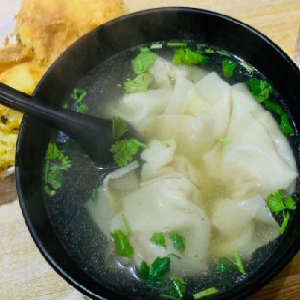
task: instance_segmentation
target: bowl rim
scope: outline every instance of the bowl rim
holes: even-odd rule
[[[242,27],[246,30],[257,36],[261,39],[276,51],[294,71],[300,79],[300,70],[290,57],[274,42],[264,34],[260,32],[253,27],[230,16],[216,12],[200,8],[180,6],[173,6],[169,7],[160,7],[143,10],[121,16],[97,27],[77,40],[74,44],[70,45],[48,69],[38,84],[33,94],[34,97],[47,79],[49,73],[51,73],[53,68],[57,64],[66,56],[68,56],[69,51],[77,46],[78,43],[84,43],[86,39],[100,28],[103,29],[114,24],[121,23],[125,20],[136,16],[140,16],[164,12],[187,12],[216,17],[230,22]],[[269,273],[261,272],[258,278],[251,278],[254,274],[248,278],[252,280],[243,286],[239,284],[220,294],[210,296],[210,299],[216,300],[221,299],[226,299],[226,295],[232,291],[235,295],[229,297],[234,300],[244,299],[255,293],[270,281],[283,270],[297,253],[300,247],[300,238],[295,238],[292,244],[283,252],[280,260],[275,260],[280,262],[272,267]],[[18,160],[16,158],[16,183],[18,194],[19,202],[25,222],[29,230],[31,237],[42,255],[52,268],[71,285],[83,294],[94,299],[107,299],[94,293],[89,289],[82,285],[69,274],[53,259],[44,246],[37,235],[29,217],[27,211],[25,204],[25,197],[21,191],[21,181],[18,164]],[[24,115],[19,132],[16,149],[16,154],[20,151],[23,139],[26,121],[29,116]],[[110,299],[117,299],[121,296],[111,290]],[[262,265],[255,273],[256,274],[263,269]],[[124,300],[130,299],[122,296]],[[272,255],[266,260],[269,261]],[[300,237],[299,231],[298,237]]]

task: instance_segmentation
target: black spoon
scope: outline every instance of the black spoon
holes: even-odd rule
[[[103,165],[108,165],[112,163],[113,159],[110,150],[111,145],[114,141],[112,135],[112,124],[111,120],[104,119],[91,116],[64,109],[56,109],[45,103],[43,103],[36,98],[16,90],[0,82],[0,103],[15,110],[26,113],[32,116],[36,117],[52,126],[58,130],[62,131],[77,142],[81,147],[90,157],[96,163]]]

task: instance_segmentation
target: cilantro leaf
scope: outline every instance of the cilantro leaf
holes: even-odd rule
[[[253,77],[248,80],[248,85],[252,94],[254,98],[257,102],[263,102],[268,99],[269,99],[270,94],[273,92],[273,88],[268,82],[263,80],[259,80],[258,78]]]
[[[223,69],[223,73],[225,77],[226,78],[230,78],[232,77],[237,66],[238,65],[234,62],[228,59],[224,59],[226,60],[223,60],[222,65]]]
[[[63,151],[59,150],[55,143],[49,143],[48,146],[45,157],[46,158],[45,173],[45,190],[46,194],[50,197],[54,196],[56,192],[54,191],[61,188],[63,180],[63,171],[67,170],[71,167],[71,163],[67,155],[64,154]]]
[[[201,299],[208,296],[215,294],[219,292],[215,287],[210,287],[212,288],[209,288],[205,290],[200,292],[193,295],[194,299]]]
[[[226,144],[229,143],[227,144],[232,143],[232,139],[228,137],[223,137],[225,138],[219,138],[219,141],[225,144]]]
[[[111,147],[110,151],[114,156],[114,160],[118,165],[120,167],[124,167],[130,163],[133,159],[140,149],[144,149],[147,148],[147,145],[135,139],[123,139],[125,140],[120,140],[115,142]]]
[[[226,263],[226,259],[222,257],[221,256],[218,260],[217,265],[217,272],[220,274],[224,274],[229,272],[229,268]]]
[[[99,191],[96,187],[95,189],[93,189],[89,198],[89,200],[94,202],[98,197]]]
[[[166,278],[165,279],[166,275],[170,272],[170,257],[157,257],[152,264],[150,269],[150,273],[148,279],[150,282],[155,283],[160,283],[164,282]]]
[[[237,268],[240,272],[241,274],[245,274],[245,272],[244,267],[239,254],[237,251],[234,251],[233,255],[232,262]]]
[[[296,210],[296,201],[291,197],[286,197],[288,198],[284,199],[284,204],[286,208],[286,209],[291,210]]]
[[[281,122],[280,127],[283,132],[283,133],[288,134],[294,134],[294,130],[288,118],[288,115],[286,114],[282,114],[281,117]]]
[[[283,219],[282,226],[281,224],[279,231],[281,236],[282,235],[283,235],[290,219],[290,215],[287,211],[286,215],[284,211],[283,214]]]
[[[266,202],[267,200],[267,204],[271,212],[272,213],[276,215],[279,215],[277,214],[285,209],[285,206],[283,200],[284,192],[286,192],[282,189],[279,190],[273,194],[271,194],[267,197]]]
[[[281,107],[281,106],[273,102],[267,100],[265,101],[264,102],[265,108],[269,110],[269,111],[273,111],[274,112],[280,116],[284,114],[284,112]]]
[[[153,82],[153,76],[149,74],[145,73],[142,73],[132,80],[128,79],[126,80],[128,81],[124,82],[124,88],[126,92],[130,93],[145,92],[148,90],[148,86]]]
[[[87,91],[83,89],[79,88],[74,88],[72,94],[71,92],[71,97],[72,99],[77,101],[80,102],[84,99],[87,94]]]
[[[158,55],[157,54],[152,52],[147,48],[142,48],[140,53],[132,60],[132,64],[133,70],[136,74],[141,74],[147,71],[149,67],[153,64],[158,57]]]
[[[158,246],[166,247],[166,245],[165,236],[163,232],[155,232],[150,239],[150,241],[154,244]]]
[[[149,276],[150,272],[150,268],[144,260],[141,264],[139,272],[142,279],[147,280]]]
[[[185,290],[186,290],[184,281],[182,278],[175,276],[170,276],[170,280],[172,284],[170,291],[166,294],[160,295],[163,297],[169,299],[175,300],[179,299],[178,300],[183,298],[185,294]]]
[[[134,250],[130,243],[128,236],[124,234],[121,230],[117,230],[111,233],[111,234],[114,239],[118,255],[125,257],[132,258],[134,253]]]
[[[192,51],[190,48],[185,48],[187,49],[177,49],[173,57],[173,62],[175,65],[179,65],[183,63],[189,66],[193,65],[194,64],[202,64],[202,65],[207,63],[209,59],[207,56],[203,55],[200,53]]]
[[[122,214],[122,220],[125,227],[128,235],[130,236],[132,232],[132,230],[129,223],[127,218],[126,218],[124,214]]]
[[[119,117],[113,117],[112,122],[112,127],[113,137],[114,139],[118,139],[124,135],[125,133],[129,131],[127,124],[124,120]]]
[[[182,252],[183,251],[185,250],[185,238],[175,231],[171,231],[169,235],[170,239],[173,241],[173,245],[174,249],[175,249]]]
[[[88,106],[86,105],[88,104],[82,103],[76,108],[76,112],[84,114],[85,113],[89,110]]]

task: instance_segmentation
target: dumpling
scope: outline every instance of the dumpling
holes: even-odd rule
[[[158,255],[164,255],[175,254],[180,256],[184,259],[185,263],[181,261],[172,265],[172,273],[180,275],[192,275],[193,272],[198,272],[207,268],[207,259],[210,241],[210,225],[209,220],[199,205],[200,201],[200,194],[197,188],[187,179],[182,178],[180,179],[166,179],[154,181],[144,186],[122,199],[123,209],[123,213],[131,227],[132,233],[130,240],[135,250],[135,254],[134,258],[136,265],[140,265],[143,259],[150,265]],[[171,244],[166,249],[162,249],[151,244],[150,238],[154,232],[161,231],[168,235],[173,229],[185,237],[185,251],[182,253],[173,248]],[[116,224],[121,223],[113,220],[110,224]],[[115,227],[109,229],[112,231],[118,229]],[[120,219],[120,214],[115,217]]]
[[[168,103],[172,93],[167,90],[160,89],[158,90],[152,90],[145,92],[126,94],[124,96],[119,103],[112,108],[112,115],[120,117],[140,131],[143,127],[148,118],[155,116],[164,112]]]
[[[231,256],[234,251],[238,251],[243,259],[249,260],[256,249],[265,245],[279,236],[279,227],[269,210],[263,198],[259,195],[248,199],[239,200],[227,199],[215,200],[216,202],[212,209],[211,221],[211,225],[213,229],[217,230],[217,236],[214,240],[212,246],[212,252],[218,256]],[[233,211],[234,213],[234,217],[232,217]]]

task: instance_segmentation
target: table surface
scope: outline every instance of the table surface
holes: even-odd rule
[[[12,176],[0,183],[0,299],[11,300],[39,300],[68,300],[86,299],[82,295],[69,285],[51,269],[34,245],[23,219],[16,197],[14,176]],[[300,22],[300,0],[171,0],[124,0],[131,12],[143,9],[162,6],[192,6],[212,10],[232,16],[256,28],[268,36],[275,42],[288,54],[292,57],[294,56],[295,45]],[[298,254],[286,268],[271,282],[250,299],[254,300],[271,299],[283,300],[287,299],[300,300],[300,254]]]

